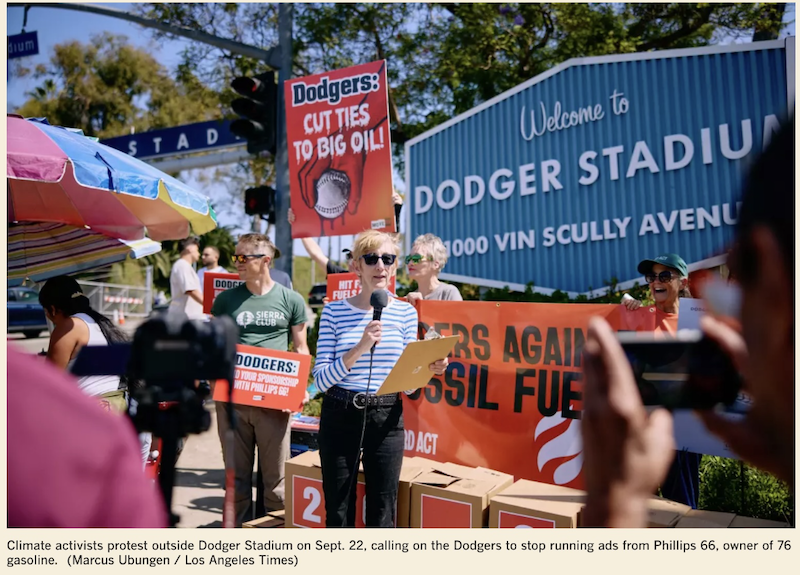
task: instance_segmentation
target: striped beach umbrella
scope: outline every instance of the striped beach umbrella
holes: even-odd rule
[[[8,270],[7,286],[11,287],[20,285],[27,279],[38,282],[57,276],[90,270],[124,260],[129,257],[138,258],[156,253],[161,250],[161,244],[146,238],[139,240],[122,240],[108,237],[90,230],[57,223],[39,222],[41,223],[10,224],[8,231]]]
[[[216,216],[206,196],[152,166],[85,136],[80,132],[50,125],[43,119],[27,119],[14,115],[7,115],[7,152],[8,222],[48,222],[65,224],[80,229],[88,229],[105,236],[127,240],[136,240],[148,237],[156,241],[182,239],[192,234],[203,234],[217,227]]]

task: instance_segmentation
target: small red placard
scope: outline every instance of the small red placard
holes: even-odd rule
[[[361,285],[356,273],[340,273],[338,274],[329,274],[327,277],[327,297],[330,302],[336,301],[353,297],[361,292]],[[389,280],[388,290],[392,293],[396,293],[396,279],[394,276]]]
[[[237,345],[235,380],[232,398],[233,403],[281,410],[286,409],[300,412],[307,387],[311,359],[309,355],[260,348],[251,346]],[[227,402],[229,397],[227,380],[216,380],[213,397],[214,401]]]
[[[244,283],[244,280],[240,279],[238,274],[226,273],[214,273],[208,272],[204,274],[203,291],[204,296],[203,301],[203,312],[210,315],[213,302],[220,293]]]

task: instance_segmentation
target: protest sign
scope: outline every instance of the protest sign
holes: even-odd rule
[[[355,273],[341,273],[339,274],[328,274],[327,279],[327,299],[331,302],[349,298],[354,296],[361,292],[361,286],[360,281]],[[396,277],[393,276],[390,280],[387,288],[390,293],[396,293]]]
[[[240,279],[238,274],[228,273],[215,273],[208,272],[204,274],[203,295],[204,293],[203,304],[203,312],[210,315],[213,302],[220,293],[228,289],[241,285],[245,281]]]
[[[404,399],[406,456],[418,455],[439,461],[493,469],[526,479],[578,488],[582,487],[582,447],[580,427],[580,412],[582,408],[582,381],[581,352],[590,316],[603,316],[616,328],[620,306],[597,304],[562,304],[420,301],[418,309],[422,333],[431,327],[442,336],[457,335],[461,338],[450,358],[450,365],[444,375],[432,377],[429,385]]]
[[[231,400],[237,404],[274,409],[300,411],[305,394],[310,367],[311,357],[307,355],[243,345],[237,345],[234,388]],[[224,380],[216,380],[213,396],[214,401],[225,402],[229,399],[228,382]]]
[[[388,118],[388,97],[385,60],[370,63],[291,80],[285,83],[285,93],[291,203],[296,219],[292,226],[292,238],[356,234],[367,229],[395,232],[390,134]]]

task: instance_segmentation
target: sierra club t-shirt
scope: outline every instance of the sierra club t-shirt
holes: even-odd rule
[[[263,295],[255,295],[243,284],[220,293],[214,301],[211,312],[213,316],[229,315],[239,327],[239,340],[241,344],[282,351],[286,351],[288,347],[290,328],[307,322],[304,302],[299,294],[275,283],[270,291]]]

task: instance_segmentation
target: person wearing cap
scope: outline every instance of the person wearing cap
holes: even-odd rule
[[[667,253],[651,259],[645,259],[639,263],[637,269],[644,277],[650,288],[651,294],[655,302],[655,306],[639,309],[641,314],[654,314],[655,323],[646,323],[656,334],[670,336],[677,335],[680,301],[680,297],[691,297],[688,287],[688,268],[684,260],[677,254]],[[661,486],[661,494],[668,499],[696,507],[699,496],[699,466],[701,455],[686,451],[677,451],[666,477]]]
[[[654,258],[641,261],[637,268],[649,286],[655,305],[646,308],[641,308],[641,302],[632,298],[625,298],[622,303],[631,311],[642,309],[641,314],[646,317],[646,314],[655,314],[654,332],[659,334],[676,335],[678,328],[678,314],[681,297],[691,297],[688,285],[688,268],[684,260],[677,254],[668,253],[660,255]],[[649,326],[653,323],[645,322]]]
[[[232,257],[240,277],[245,283],[220,293],[214,301],[211,312],[213,316],[228,315],[239,325],[239,344],[287,352],[290,335],[294,353],[309,354],[305,325],[307,320],[304,302],[299,294],[277,283],[271,276],[270,264],[278,252],[274,245],[265,234],[249,233],[240,237]],[[234,456],[236,525],[240,525],[251,518],[252,476],[254,464],[254,449],[258,447],[264,490],[264,504],[267,511],[284,509],[284,467],[290,453],[290,413],[279,410],[242,405],[234,405],[236,419]],[[226,406],[221,402],[216,402],[218,431],[223,447],[223,459],[228,458],[225,449],[225,436],[230,427]]]

